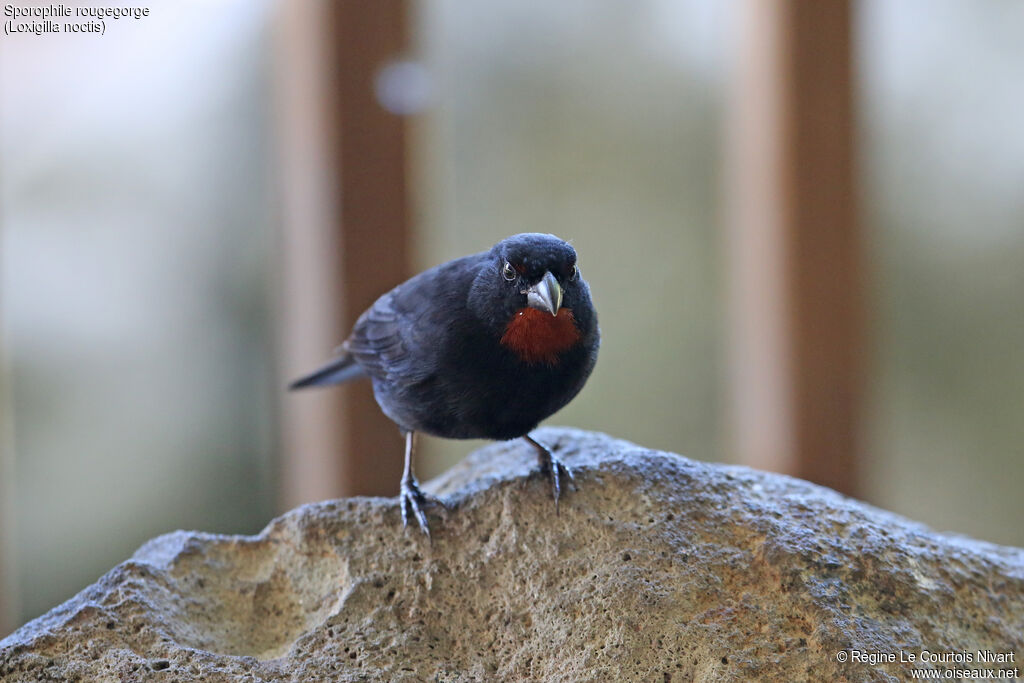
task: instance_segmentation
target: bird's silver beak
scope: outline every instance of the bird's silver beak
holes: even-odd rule
[[[556,316],[562,304],[563,292],[555,276],[549,270],[538,283],[526,290],[528,307],[550,313],[551,315]]]

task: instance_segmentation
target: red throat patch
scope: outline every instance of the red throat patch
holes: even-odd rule
[[[516,313],[508,324],[500,343],[514,352],[524,361],[531,364],[544,363],[551,365],[557,364],[560,353],[574,346],[579,340],[580,334],[575,324],[571,309],[561,308],[555,316],[533,308],[523,308]]]

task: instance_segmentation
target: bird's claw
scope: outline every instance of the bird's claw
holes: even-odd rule
[[[410,516],[414,516],[423,533],[429,538],[430,534],[427,517],[423,509],[425,505],[440,505],[447,508],[446,503],[441,499],[423,492],[420,488],[415,478],[411,477],[402,480],[400,488],[400,498],[403,528],[407,527]]]
[[[562,488],[561,481],[563,478],[575,488],[574,479],[571,469],[564,464],[547,449],[538,450],[538,458],[541,474],[549,478],[551,482],[551,488],[557,516],[559,513],[559,502]]]

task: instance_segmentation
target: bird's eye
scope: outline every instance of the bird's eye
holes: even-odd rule
[[[574,280],[577,278],[579,270],[577,265],[574,264],[571,268],[569,272],[568,279],[570,280]]]
[[[513,281],[517,278],[517,274],[515,268],[509,262],[505,262],[502,269],[502,274],[505,280],[509,281]]]

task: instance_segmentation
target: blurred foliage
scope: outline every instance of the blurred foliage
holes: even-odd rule
[[[878,504],[936,526],[1019,546],[1024,544],[1022,482],[1024,478],[1024,258],[1024,138],[1019,134],[1024,104],[1024,4],[1007,0],[981,3],[958,0],[893,3],[875,0],[864,3],[860,19],[862,77],[862,154],[873,263],[876,351],[867,454],[870,497]]]
[[[274,433],[269,282],[272,227],[269,195],[269,38],[266,3],[225,3],[215,8],[186,2],[175,12],[111,29],[105,37],[21,36],[3,39],[0,111],[0,208],[3,212],[2,286],[5,341],[9,344],[15,448],[16,564],[22,618],[34,617],[74,594],[154,535],[184,528],[247,533],[261,529],[273,512],[271,468]]]
[[[701,2],[604,3],[597,13],[589,3],[505,2],[480,4],[426,1],[420,8],[424,57],[437,79],[437,106],[420,130],[423,160],[419,169],[425,220],[420,238],[422,267],[485,248],[509,234],[527,231],[551,232],[573,243],[596,302],[603,336],[598,366],[578,399],[547,422],[591,429],[703,459],[720,459],[722,330],[719,319],[723,283],[715,224],[721,84],[722,14]],[[424,472],[443,470],[474,445],[424,440]]]

